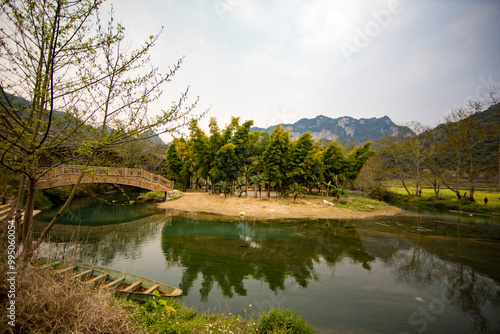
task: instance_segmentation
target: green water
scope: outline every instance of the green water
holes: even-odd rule
[[[138,207],[140,218],[124,223],[82,225],[61,224],[55,226],[49,241],[43,245],[42,251],[45,255],[74,257],[87,262],[95,261],[99,265],[137,274],[180,287],[184,291],[183,302],[200,310],[219,309],[236,314],[253,314],[257,310],[272,306],[291,307],[301,312],[320,333],[500,333],[500,221],[494,218],[475,216],[409,213],[395,217],[364,220],[289,220],[259,221],[251,219],[230,219],[211,215],[178,213]],[[39,221],[36,226],[40,229],[46,223]],[[131,213],[137,208],[127,207]],[[98,213],[91,219],[98,219]]]

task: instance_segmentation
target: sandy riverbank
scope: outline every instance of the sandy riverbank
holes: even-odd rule
[[[243,215],[250,217],[261,219],[298,218],[318,219],[339,218],[347,219],[350,218],[367,218],[377,216],[387,216],[396,214],[402,212],[401,209],[387,205],[368,206],[364,205],[360,206],[360,210],[340,207],[336,204],[330,205],[323,203],[323,198],[301,198],[294,202],[293,198],[285,199],[269,198],[271,199],[248,197],[231,197],[225,198],[222,196],[202,194],[186,194],[180,198],[159,204],[159,208],[167,208],[190,212],[199,212],[219,214],[229,216],[239,216]],[[353,202],[357,199],[351,199]]]

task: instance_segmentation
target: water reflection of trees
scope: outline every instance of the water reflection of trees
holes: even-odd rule
[[[164,226],[162,233],[162,248],[167,261],[180,264],[185,268],[180,286],[187,295],[200,274],[202,278],[201,299],[205,300],[216,282],[224,296],[231,297],[235,294],[245,296],[244,280],[250,276],[267,284],[272,291],[284,290],[286,278],[292,278],[302,287],[306,287],[309,281],[318,279],[313,266],[322,260],[332,267],[347,257],[354,263],[360,263],[367,271],[371,268],[370,263],[376,259],[366,252],[356,230],[340,222],[327,225],[323,223],[317,224],[309,223],[302,226],[295,224],[292,228],[278,224],[261,224],[243,222],[237,223],[214,221],[193,221],[175,217],[172,225]]]
[[[59,219],[57,224],[74,225],[84,225],[95,226],[125,223],[132,221],[141,219],[161,212],[155,207],[146,203],[136,203],[132,206],[124,201],[125,197],[114,194],[103,195],[100,201],[92,197],[79,198],[74,200]],[[59,209],[59,207],[45,210],[35,216],[34,221],[49,223]],[[136,195],[131,195],[133,199]]]
[[[101,265],[107,265],[111,263],[115,257],[122,257],[132,259],[141,257],[142,253],[142,246],[151,239],[157,237],[160,233],[164,225],[170,223],[172,217],[163,215],[154,215],[149,217],[122,224],[116,224],[101,226],[54,225],[45,243],[41,246],[40,255],[53,258],[74,260],[89,263],[97,263]],[[34,228],[35,235],[43,230],[45,223],[35,221]]]
[[[485,263],[478,267],[482,269],[489,264],[491,274],[499,269],[490,267],[497,261],[491,261],[492,257],[488,259],[488,249],[485,244],[481,246],[473,240],[462,239],[459,244],[455,238],[441,238],[437,239],[432,237],[422,238],[418,236],[412,236],[413,242],[412,246],[406,249],[395,249],[391,257],[385,261],[393,273],[397,281],[416,288],[424,290],[434,287],[438,289],[435,298],[441,302],[452,305],[468,317],[476,329],[484,331],[495,325],[488,322],[488,315],[500,313],[500,287],[495,280],[478,272],[473,266],[467,266],[467,262],[471,264],[480,262],[482,256]],[[466,261],[464,257],[470,260],[472,256],[476,256],[475,261]],[[489,254],[493,255],[494,251],[492,249]],[[408,244],[407,240],[400,241]],[[394,235],[388,237],[394,239]]]

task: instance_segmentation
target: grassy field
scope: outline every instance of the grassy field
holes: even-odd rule
[[[384,183],[385,189],[386,200],[389,199],[389,202],[396,205],[401,204],[405,205],[407,204],[421,208],[436,209],[442,211],[459,211],[492,215],[500,215],[500,193],[494,185],[489,184],[479,184],[476,188],[474,195],[475,203],[471,203],[465,199],[458,200],[456,194],[448,189],[441,189],[439,195],[439,199],[436,199],[434,190],[430,188],[423,188],[421,197],[414,196],[415,191],[415,187],[407,187],[412,195],[409,197],[407,191],[402,186],[400,181],[395,180],[393,181],[388,181]],[[460,191],[462,195],[466,192],[469,196],[469,190],[465,185]],[[406,182],[407,185],[413,185],[412,179]],[[485,205],[485,198],[489,199]]]
[[[486,190],[475,191],[474,197],[478,205],[484,203],[484,198],[487,197],[488,199],[488,205],[500,205],[500,192],[496,192],[494,188],[489,189],[491,190],[484,191]],[[448,189],[441,189],[439,195],[442,200],[457,200],[457,197],[455,193]],[[407,195],[406,190],[401,186],[392,186],[387,189],[393,192],[403,195]],[[435,193],[433,189],[425,188],[422,191],[422,197],[425,198],[431,197],[435,197]],[[410,192],[413,194],[415,193],[415,187],[409,187]],[[462,194],[465,192],[469,193],[467,188],[460,191]]]

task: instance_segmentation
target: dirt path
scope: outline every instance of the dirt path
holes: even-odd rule
[[[377,216],[392,215],[397,214],[403,210],[390,206],[381,206],[376,208],[363,206],[363,210],[356,210],[345,208],[340,208],[335,205],[325,204],[322,199],[312,198],[306,198],[298,199],[294,203],[293,198],[287,199],[281,199],[271,198],[271,199],[247,197],[231,197],[225,198],[222,196],[202,194],[189,194],[189,193],[177,199],[159,204],[159,208],[168,208],[191,212],[199,212],[212,213],[230,216],[244,216],[262,219],[295,218],[365,218]]]

